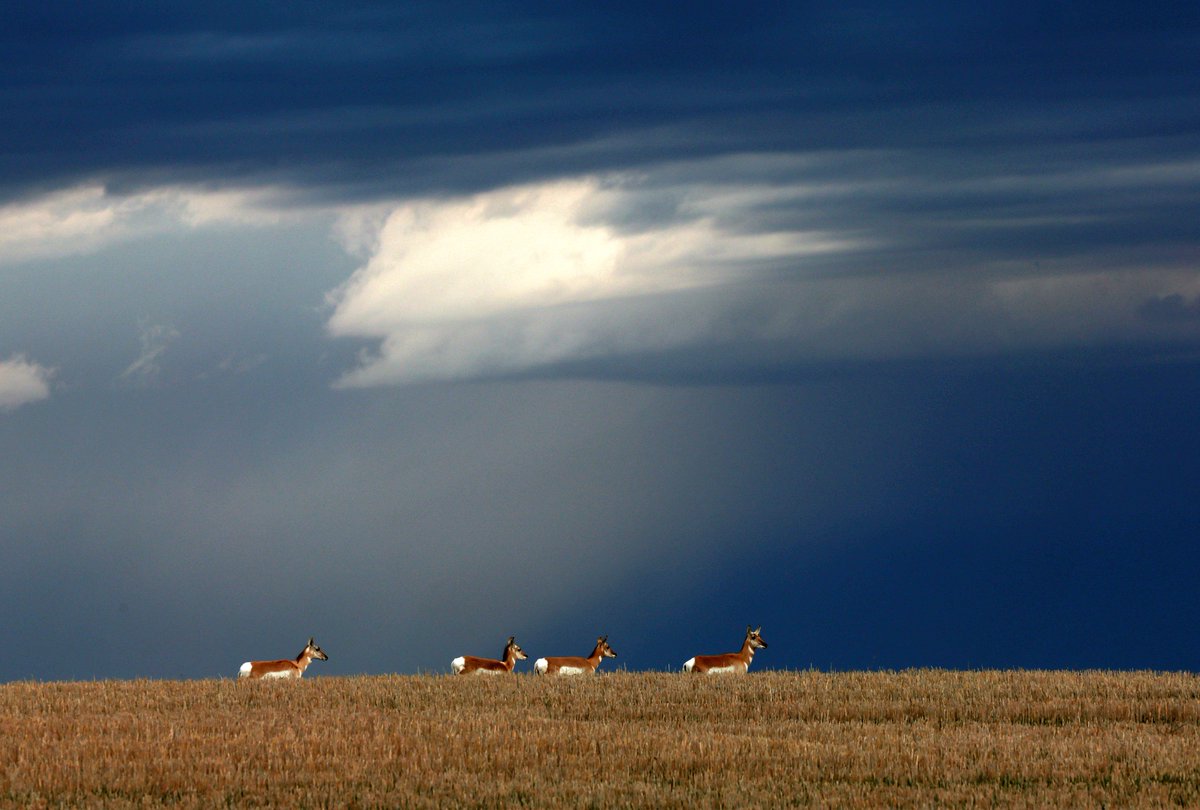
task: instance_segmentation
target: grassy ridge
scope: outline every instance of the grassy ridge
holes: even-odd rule
[[[1003,804],[1096,806],[1200,805],[1200,678],[1185,674],[1077,672],[963,672],[919,670],[896,673],[756,673],[747,677],[614,673],[594,678],[384,676],[306,679],[300,682],[130,681],[79,683],[13,683],[0,686],[0,803],[9,806],[96,805],[254,806],[266,804],[388,806],[502,805],[729,805],[799,804],[856,806]]]

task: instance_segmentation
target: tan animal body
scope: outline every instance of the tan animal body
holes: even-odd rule
[[[754,650],[768,647],[761,635],[761,625],[757,630],[747,625],[745,640],[739,652],[713,655],[697,655],[685,662],[683,666],[683,671],[704,674],[735,673],[742,674],[746,673],[754,655]]]
[[[551,674],[570,675],[585,674],[591,674],[596,671],[603,658],[616,658],[618,654],[608,645],[607,636],[598,638],[591,654],[586,657],[548,657],[540,658],[535,662],[534,669],[538,675]]]
[[[467,656],[461,656],[454,659],[451,664],[454,675],[477,674],[506,674],[512,672],[517,660],[523,660],[528,657],[515,641],[515,637],[509,636],[501,660]]]
[[[284,659],[269,661],[248,661],[241,665],[238,678],[263,679],[274,679],[301,678],[304,672],[312,660],[328,660],[327,654],[310,638],[306,646],[294,660]]]

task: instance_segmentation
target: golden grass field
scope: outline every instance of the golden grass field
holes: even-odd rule
[[[774,806],[869,807],[896,806],[1200,806],[1200,677],[1189,674],[1082,672],[916,670],[900,672],[759,672],[740,677],[618,672],[587,678],[404,676],[312,677],[296,682],[180,681],[18,682],[0,685],[0,802],[5,806],[348,806],[359,807],[488,806]]]

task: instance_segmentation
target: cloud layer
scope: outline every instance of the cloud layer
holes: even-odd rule
[[[30,196],[0,206],[0,265],[39,259],[48,259],[91,254],[119,242],[214,225],[260,227],[275,224],[289,216],[280,191],[270,187],[248,188],[229,187],[218,189],[164,185],[133,192],[124,192],[96,184],[86,184],[58,191]]]
[[[1131,246],[1103,241],[1102,230],[1132,231],[1144,213],[1134,204],[1117,213],[1093,195],[1167,194],[1182,186],[1179,173],[1136,164],[1048,177],[996,172],[991,166],[945,178],[927,164],[912,174],[884,168],[885,156],[864,155],[855,162],[837,159],[842,177],[832,182],[827,157],[762,156],[675,164],[643,173],[557,181],[466,196],[402,203],[375,221],[374,238],[363,220],[354,228],[369,260],[329,298],[334,309],[326,325],[331,335],[379,342],[338,384],[348,387],[527,374],[645,374],[648,357],[660,378],[695,374],[709,357],[711,368],[759,373],[830,363],[980,356],[1094,349],[1099,346],[1188,343],[1200,338],[1195,319],[1161,316],[1200,295],[1200,278],[1184,250],[1165,242],[1154,253],[1128,254]],[[1079,229],[1095,230],[1096,240],[1079,240]],[[1011,252],[1003,244],[1011,239],[1026,246]],[[958,199],[952,209],[935,197]]]
[[[1024,2],[966,12],[941,3],[919,3],[899,13],[887,3],[871,2],[846,10],[779,4],[735,12],[717,5],[653,10],[634,5],[466,3],[451,15],[436,5],[413,7],[366,1],[324,5],[266,2],[249,11],[221,5],[206,10],[140,9],[105,0],[65,14],[49,8],[11,10],[0,40],[8,57],[4,98],[9,124],[0,134],[0,198],[112,179],[130,187],[208,182],[297,185],[321,196],[415,196],[433,191],[471,191],[640,166],[678,157],[758,152],[952,146],[996,147],[1017,142],[1070,144],[1152,137],[1175,149],[1194,123],[1194,63],[1187,60],[1200,39],[1200,12],[1182,5],[1106,4],[1102,9]]]

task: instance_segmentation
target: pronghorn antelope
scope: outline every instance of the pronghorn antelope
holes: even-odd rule
[[[548,657],[540,658],[535,662],[534,669],[537,674],[553,674],[568,675],[591,674],[596,671],[603,657],[616,658],[617,655],[608,644],[607,635],[598,638],[591,654],[586,657]]]
[[[475,673],[492,674],[500,674],[512,672],[517,660],[523,660],[528,657],[516,642],[514,636],[509,636],[501,660],[492,659],[469,656],[461,656],[454,659],[451,663],[454,674],[458,675]]]
[[[322,660],[328,660],[327,654],[310,638],[307,644],[295,660],[285,659],[269,661],[247,661],[240,668],[238,677],[255,679],[262,678],[272,679],[283,678],[301,678],[305,670],[313,659]]]
[[[711,674],[722,673],[746,673],[754,655],[754,650],[768,646],[761,636],[761,626],[757,629],[747,626],[745,639],[740,652],[711,655],[698,655],[684,662],[683,671],[690,672]]]

